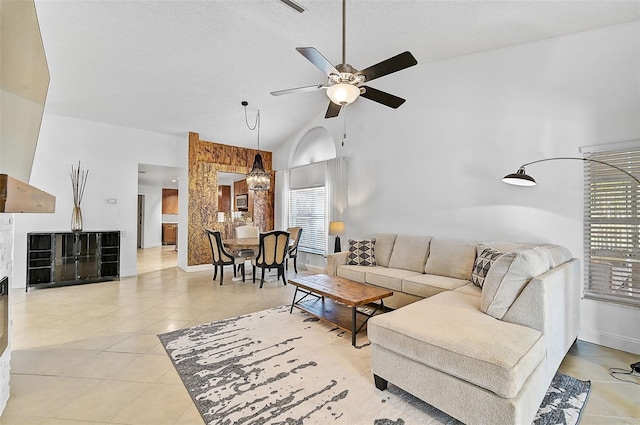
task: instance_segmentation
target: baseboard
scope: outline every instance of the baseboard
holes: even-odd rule
[[[640,340],[599,330],[581,328],[578,337],[580,340],[631,353],[640,355]]]
[[[149,244],[145,244],[145,245],[142,249],[154,248],[163,246],[161,242],[157,243]]]
[[[300,267],[312,272],[317,273],[325,273],[327,272],[326,268],[310,264],[306,264],[301,267]]]
[[[202,265],[188,266],[186,271],[189,273],[194,272],[209,271],[213,271],[213,267],[212,264],[204,264]]]

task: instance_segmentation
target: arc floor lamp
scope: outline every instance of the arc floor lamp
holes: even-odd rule
[[[628,172],[616,166],[603,161],[596,160],[588,158],[572,157],[556,157],[552,158],[547,158],[526,163],[520,166],[516,173],[509,174],[503,177],[502,181],[509,184],[520,186],[534,186],[537,184],[534,178],[526,174],[525,168],[526,166],[541,162],[557,160],[577,160],[585,162],[593,162],[608,166],[618,170],[631,178],[640,185],[640,180]]]

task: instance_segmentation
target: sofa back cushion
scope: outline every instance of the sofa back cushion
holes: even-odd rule
[[[522,243],[506,241],[492,241],[488,242],[482,242],[477,246],[488,246],[498,251],[504,252],[504,253],[522,249],[532,248],[536,246],[541,245],[536,243]]]
[[[429,255],[430,242],[432,238],[427,236],[407,235],[398,235],[395,240],[392,253],[388,265],[389,268],[394,268],[413,271],[420,273],[424,273],[425,264]]]
[[[441,238],[433,238],[431,241],[429,255],[426,262],[425,273],[451,277],[459,279],[470,280],[473,267],[476,255],[477,242],[475,241]]]
[[[572,258],[571,252],[566,248],[562,246],[558,245],[545,244],[540,246],[548,253],[550,264],[550,268],[554,268],[568,261]]]
[[[375,253],[377,265],[381,266],[388,267],[391,256],[396,238],[397,234],[382,233],[374,235],[376,240]]]
[[[518,296],[531,279],[544,273],[550,269],[550,259],[548,251],[540,246],[531,248],[512,251],[500,256],[491,266],[487,273],[482,287],[481,306],[482,311],[498,319],[502,318]]]
[[[536,246],[540,246],[548,253],[550,261],[550,268],[554,268],[572,259],[572,254],[567,248],[559,245],[532,243],[522,243],[499,241],[495,241],[491,242],[483,242],[477,246],[488,246],[498,251],[507,252],[532,248]],[[481,252],[479,248],[477,252]]]

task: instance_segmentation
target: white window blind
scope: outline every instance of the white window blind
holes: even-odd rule
[[[585,251],[585,297],[595,299],[606,300],[640,306],[640,219],[639,215],[640,199],[640,192],[637,182],[621,171],[603,164],[585,161],[584,247]],[[586,153],[585,158],[605,162],[615,166],[637,177],[640,176],[640,147]]]
[[[303,228],[298,247],[302,251],[318,254],[324,254],[327,245],[326,216],[326,209],[325,205],[326,191],[324,186],[290,190],[289,219],[289,227],[299,226]]]

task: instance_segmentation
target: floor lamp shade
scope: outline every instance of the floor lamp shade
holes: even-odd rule
[[[346,230],[345,227],[345,223],[341,221],[333,221],[329,223],[329,236],[336,236],[334,248],[334,252],[341,252],[341,247],[340,236],[345,234]]]
[[[627,175],[637,183],[640,185],[640,180],[633,175],[619,167],[606,162],[589,158],[571,157],[556,157],[552,158],[547,158],[527,163],[520,166],[516,173],[509,174],[503,177],[502,181],[508,184],[520,186],[535,186],[536,182],[534,178],[526,174],[525,167],[529,165],[547,161],[562,160],[577,160],[585,162],[591,162],[601,164],[615,169]]]

